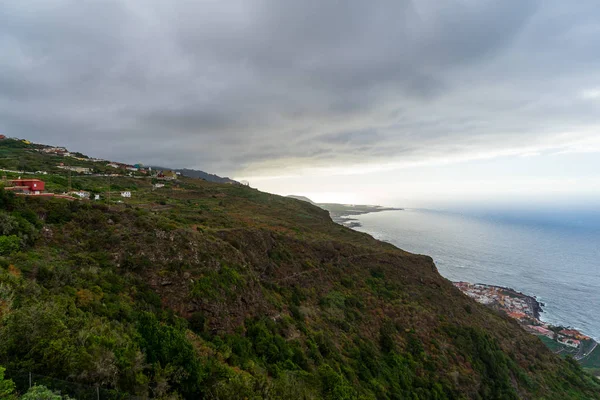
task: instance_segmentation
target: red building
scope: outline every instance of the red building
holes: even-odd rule
[[[14,186],[6,189],[33,193],[34,194],[39,194],[45,190],[45,182],[35,179],[20,179],[18,180],[13,180],[11,181]]]

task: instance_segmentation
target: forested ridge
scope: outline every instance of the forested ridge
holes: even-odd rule
[[[75,185],[103,194],[113,185],[133,191],[132,197],[121,204],[18,196],[0,189],[0,365],[6,368],[5,379],[10,379],[10,371],[25,371],[114,391],[115,398],[131,396],[160,399],[520,399],[600,399],[600,384],[571,360],[563,360],[551,353],[537,337],[527,334],[515,322],[470,300],[439,275],[431,258],[408,253],[332,222],[327,212],[305,202],[264,193],[245,186],[212,183],[186,177],[154,191],[150,180],[123,177],[107,180],[82,177]],[[52,177],[52,187],[59,189],[67,184],[63,177]],[[23,394],[25,390],[16,387],[11,392]]]

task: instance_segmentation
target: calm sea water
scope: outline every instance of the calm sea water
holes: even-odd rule
[[[378,239],[389,242],[404,250],[433,257],[440,273],[449,280],[491,284],[509,287],[529,295],[537,296],[545,305],[542,319],[549,323],[575,327],[596,340],[600,340],[600,230],[550,224],[499,220],[486,217],[474,217],[451,213],[408,209],[403,211],[395,211],[367,214],[356,217],[362,224],[357,230],[369,233]]]

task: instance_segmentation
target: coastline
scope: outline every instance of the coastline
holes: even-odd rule
[[[553,325],[540,320],[545,304],[537,300],[535,296],[526,295],[511,288],[479,283],[474,284],[460,281],[452,283],[456,288],[479,303],[503,313],[517,321],[524,330],[539,337],[552,352],[564,356],[571,356],[582,364],[591,363],[593,367],[600,368],[596,361],[600,348],[594,339],[584,334],[577,329],[569,326]]]
[[[551,351],[560,356],[571,356],[585,368],[591,371],[600,371],[600,347],[596,338],[587,336],[579,329],[568,325],[569,317],[557,319],[543,309],[547,306],[547,299],[543,299],[533,294],[526,294],[507,286],[489,285],[480,283],[474,284],[466,282],[453,282],[455,286],[462,284],[474,286],[479,286],[482,292],[480,296],[471,296],[477,301],[504,314],[517,321],[526,332],[536,335]],[[374,210],[352,210],[346,213],[329,211],[333,221],[347,227],[354,228],[361,228],[361,223],[354,216],[364,214],[389,210],[382,207]],[[547,307],[552,311],[554,305]]]
[[[319,203],[317,206],[329,212],[330,216],[334,222],[350,228],[362,227],[362,225],[356,218],[352,218],[355,216],[386,211],[403,211],[404,208],[386,207],[375,205],[350,205],[330,203]]]
[[[545,304],[537,300],[537,296],[530,296],[516,290],[512,288],[502,286],[492,285],[485,285],[487,286],[496,288],[503,291],[511,293],[512,295],[523,299],[529,306],[532,311],[533,315],[536,320],[540,320],[541,316],[541,313],[544,313],[543,308]]]

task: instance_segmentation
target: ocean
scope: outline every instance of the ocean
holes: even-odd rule
[[[600,341],[600,230],[570,225],[480,216],[472,216],[455,213],[413,209],[400,211],[390,211],[353,216],[363,225],[355,228],[412,253],[425,254],[433,258],[441,275],[452,281],[464,281],[509,287],[528,295],[536,296],[545,305],[541,317],[543,321],[556,325],[571,326]]]

